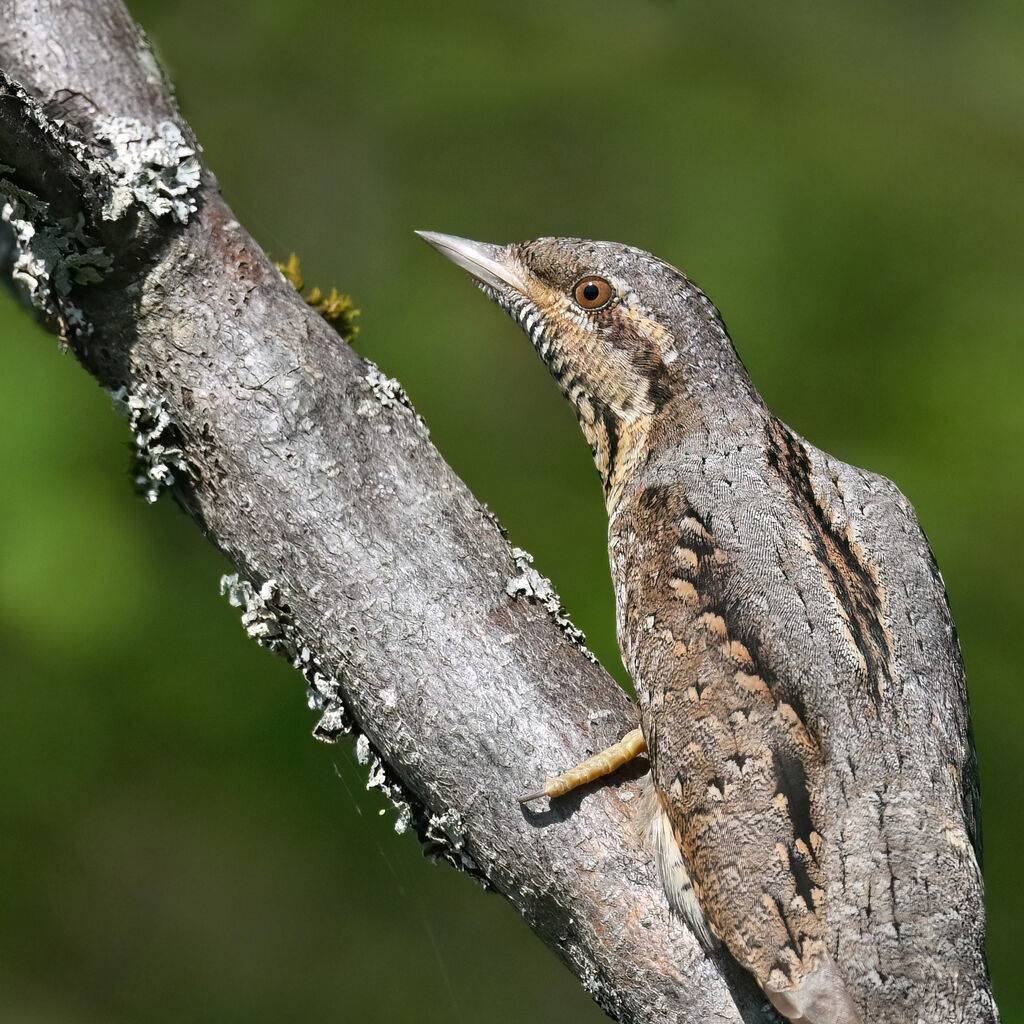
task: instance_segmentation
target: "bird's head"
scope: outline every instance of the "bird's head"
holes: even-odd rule
[[[576,410],[609,494],[635,461],[636,449],[646,438],[653,420],[673,403],[686,402],[724,378],[743,374],[717,310],[702,292],[677,269],[641,250],[617,243],[557,238],[500,246],[437,233],[418,232],[428,243],[471,274],[479,286],[519,323]]]

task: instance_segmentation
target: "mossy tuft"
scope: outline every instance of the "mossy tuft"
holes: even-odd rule
[[[333,286],[326,298],[319,287],[314,287],[305,293],[305,282],[302,275],[301,264],[297,254],[292,252],[287,263],[278,262],[275,264],[284,276],[303,297],[309,306],[329,323],[349,344],[358,336],[359,326],[354,322],[361,312],[354,307],[353,299],[348,295],[339,293]]]

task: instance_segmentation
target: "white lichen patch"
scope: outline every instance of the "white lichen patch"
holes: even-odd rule
[[[323,670],[308,645],[304,643],[288,611],[276,580],[270,579],[263,583],[258,590],[237,574],[224,575],[220,581],[220,593],[227,596],[232,607],[242,608],[242,623],[248,635],[261,645],[286,657],[303,675],[307,683],[307,698],[309,706],[322,714],[314,730],[314,736],[326,742],[333,742],[342,734],[352,731],[352,725],[339,696],[340,684],[335,676]]]
[[[439,815],[431,815],[427,823],[425,837],[428,842],[438,844],[445,852],[448,859],[472,874],[484,877],[478,865],[468,853],[465,848],[467,830],[461,814],[452,808]]]
[[[160,122],[156,127],[138,119],[127,117],[102,117],[97,120],[95,131],[97,139],[108,144],[112,151],[101,161],[111,183],[111,192],[101,214],[105,220],[118,220],[136,204],[143,205],[155,218],[168,215],[183,225],[197,209],[194,193],[200,186],[201,170],[195,149],[187,143],[179,127],[171,121]]]
[[[368,368],[364,378],[370,392],[383,407],[388,408],[398,404],[411,408],[411,404],[402,386],[397,380],[386,375],[373,363],[368,363]]]
[[[197,208],[194,194],[201,183],[201,169],[195,151],[176,124],[167,120],[154,127],[131,117],[100,117],[95,124],[96,145],[70,136],[61,120],[47,116],[37,102],[22,89],[9,84],[13,97],[21,103],[23,113],[50,142],[71,153],[97,183],[110,186],[101,214],[104,219],[118,219],[134,206],[142,206],[155,216],[169,216],[183,224]],[[15,185],[9,178],[15,169],[0,163],[0,219],[9,226],[13,249],[12,280],[24,299],[55,325],[62,339],[93,333],[80,307],[68,299],[72,288],[100,281],[112,265],[112,257],[86,233],[86,222],[81,210],[72,216],[56,216],[52,205],[43,198]]]
[[[172,486],[175,481],[174,472],[186,472],[184,451],[172,441],[172,421],[162,397],[143,383],[135,394],[130,394],[122,387],[110,393],[116,408],[129,418],[136,449],[135,482],[148,503],[155,502],[163,490]]]
[[[517,598],[522,597],[545,608],[555,623],[572,643],[591,661],[597,665],[597,659],[586,646],[585,634],[572,623],[557,593],[549,580],[538,572],[533,566],[533,557],[523,549],[516,547],[511,550],[518,573],[507,580],[505,591],[510,597]]]
[[[356,741],[355,747],[355,751],[358,763],[362,765],[368,765],[372,756],[369,741],[365,734],[359,734]]]
[[[50,206],[32,194],[3,179],[0,167],[0,221],[9,225],[14,249],[12,280],[24,299],[50,319],[58,321],[63,336],[70,330],[91,332],[80,309],[66,299],[73,286],[98,282],[111,265],[111,258],[85,233],[83,216],[80,212],[73,223],[69,218],[52,219]]]
[[[368,396],[357,406],[357,414],[366,417],[377,416],[383,409],[390,409],[399,406],[409,410],[413,414],[416,425],[422,437],[429,437],[429,431],[422,417],[418,414],[403,387],[397,380],[386,375],[372,361],[367,361],[367,369],[361,383]]]
[[[346,711],[340,704],[331,703],[323,711],[313,730],[313,735],[322,741],[330,743],[336,742],[340,736],[351,731],[351,725]]]
[[[285,629],[278,606],[280,591],[276,580],[271,579],[264,582],[258,591],[247,580],[240,580],[237,574],[221,577],[220,590],[222,596],[226,594],[231,605],[242,609],[242,623],[249,637],[268,647],[284,636]]]
[[[379,789],[392,803],[398,812],[394,825],[395,834],[404,834],[413,822],[413,814],[411,805],[405,797],[402,787],[390,779],[380,758],[373,752],[365,735],[361,735],[357,741],[357,757],[361,763],[369,765],[368,780],[366,786],[367,790]]]

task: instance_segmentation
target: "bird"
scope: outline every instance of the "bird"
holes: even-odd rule
[[[552,237],[501,246],[433,232],[417,233],[461,269],[522,328],[573,408],[599,471],[606,505],[619,646],[636,691],[639,728],[523,799],[555,798],[646,751],[651,779],[643,817],[667,899],[708,949],[720,946],[752,975],[774,1009],[792,1024],[888,1024],[998,1021],[985,960],[979,790],[963,663],[942,577],[911,504],[891,481],[821,452],[780,421],[766,405],[737,353],[718,309],[698,286],[675,267],[640,249],[619,243]]]

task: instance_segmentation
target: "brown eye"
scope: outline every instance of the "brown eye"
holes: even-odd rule
[[[612,298],[612,288],[608,281],[599,277],[587,277],[577,283],[573,291],[574,300],[581,307],[589,310],[603,308]]]

